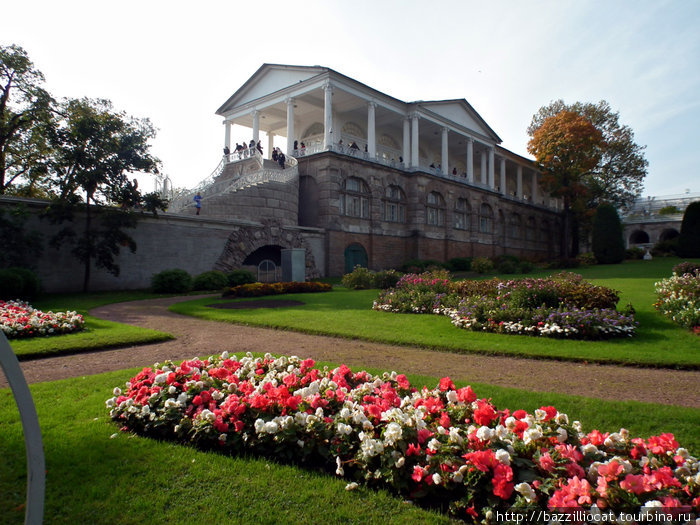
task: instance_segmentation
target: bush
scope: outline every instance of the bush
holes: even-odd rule
[[[674,256],[678,253],[679,237],[669,240],[661,241],[657,242],[651,250],[651,254],[656,257],[663,257]]]
[[[365,289],[369,289],[373,287],[373,276],[369,269],[368,269],[359,265],[354,268],[352,272],[343,276],[341,281],[343,286],[349,289],[358,290]]]
[[[593,220],[592,237],[592,246],[595,257],[600,264],[619,264],[624,260],[625,252],[622,223],[616,210],[612,205],[604,203],[598,206]]]
[[[587,253],[579,254],[576,258],[580,266],[592,266],[597,264],[598,262],[594,254],[589,252]]]
[[[505,259],[498,262],[496,268],[497,272],[503,274],[511,274],[518,273],[519,269],[519,263],[509,259]]]
[[[386,270],[377,272],[372,275],[372,288],[386,289],[394,287],[398,282],[403,275],[403,274],[392,269],[393,270]]]
[[[12,300],[21,298],[24,288],[24,280],[22,276],[11,269],[0,269],[0,299]]]
[[[227,286],[228,280],[226,274],[220,271],[214,270],[210,271],[204,272],[194,278],[192,288],[194,290],[220,290]]]
[[[700,326],[700,274],[686,274],[681,275],[676,274],[655,284],[658,299],[654,306],[665,315],[670,318],[676,323],[687,328],[692,328]]]
[[[550,262],[547,266],[548,269],[567,269],[576,268],[580,266],[579,261],[575,258],[563,258]]]
[[[472,271],[479,273],[486,273],[492,271],[494,268],[494,264],[489,258],[485,257],[477,257],[472,260],[471,267]]]
[[[26,268],[18,267],[14,267],[0,270],[0,299],[21,299],[28,300],[34,298],[40,290],[40,281],[37,275],[32,271]]]
[[[437,268],[443,268],[446,266],[444,264],[436,260],[432,260],[412,259],[402,264],[399,268],[400,272],[413,273],[419,273],[427,270],[432,267]]]
[[[700,272],[700,264],[686,261],[681,263],[680,263],[673,267],[672,273],[680,276],[686,274],[694,274]]]
[[[472,259],[471,257],[456,257],[449,260],[447,264],[449,271],[468,271],[471,269]]]
[[[239,297],[255,297],[293,293],[311,293],[332,291],[332,287],[330,284],[318,282],[280,282],[276,283],[251,283],[223,289],[222,298]]]
[[[227,286],[232,287],[244,284],[248,284],[256,282],[256,277],[251,271],[243,269],[238,269],[230,272],[226,274],[227,280]]]
[[[528,273],[532,271],[535,267],[535,266],[532,262],[523,260],[519,264],[519,269],[520,273]]]
[[[153,275],[151,281],[151,288],[154,293],[182,293],[187,292],[191,289],[192,283],[192,278],[189,273],[181,269],[169,269]]]
[[[642,260],[645,254],[645,250],[642,249],[637,247],[633,247],[626,250],[626,254],[625,255],[626,259],[633,260]]]
[[[695,258],[700,257],[700,201],[696,201],[688,205],[683,216],[680,233],[677,239],[677,253],[680,257],[689,258]]]

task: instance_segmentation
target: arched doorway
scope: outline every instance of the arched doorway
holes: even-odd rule
[[[364,267],[368,267],[368,258],[367,253],[363,246],[357,243],[353,243],[346,248],[344,253],[345,265],[345,273],[350,273],[353,271],[354,267],[358,265]]]
[[[281,258],[281,251],[282,247],[277,245],[266,245],[257,249],[248,255],[243,262],[243,266],[254,266],[257,272],[257,280],[260,282],[274,282],[280,280]]]
[[[257,278],[258,282],[274,282],[278,281],[278,272],[279,266],[269,259],[265,259],[258,264]]]
[[[672,240],[679,236],[679,232],[673,228],[669,228],[662,231],[659,237],[659,241],[667,241]]]
[[[630,236],[629,242],[631,245],[642,244],[650,243],[650,239],[648,233],[641,230],[635,230]]]

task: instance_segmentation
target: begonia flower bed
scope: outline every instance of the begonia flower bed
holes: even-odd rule
[[[406,274],[394,288],[382,291],[372,307],[376,310],[398,313],[430,313],[448,316],[456,327],[470,330],[510,334],[593,340],[633,336],[637,327],[631,307],[620,313],[615,309],[620,296],[613,290],[585,282],[580,275],[565,272],[546,279],[529,278],[503,281],[497,278],[481,281],[451,281],[441,272],[429,272],[422,274]]]
[[[700,335],[700,270],[694,269],[686,273],[676,273],[671,277],[655,283],[655,287],[657,295],[657,300],[654,304],[655,308],[679,325],[691,329]],[[681,263],[690,265],[693,263]]]
[[[84,317],[74,311],[58,312],[45,312],[36,309],[26,302],[20,301],[0,301],[0,328],[8,339],[19,338],[27,338],[41,336],[59,335],[79,331],[84,328]]]
[[[230,453],[253,453],[316,468],[320,467],[348,480],[348,491],[361,484],[385,488],[415,502],[444,510],[461,519],[478,523],[492,523],[503,520],[536,522],[551,520],[550,512],[559,511],[580,517],[596,515],[608,521],[625,513],[650,516],[660,512],[688,522],[700,511],[700,464],[668,433],[646,439],[632,437],[624,428],[614,433],[587,430],[550,405],[534,411],[499,409],[488,399],[479,399],[471,387],[457,388],[449,378],[443,378],[435,388],[414,388],[404,375],[384,373],[380,378],[364,371],[354,372],[344,365],[332,370],[316,368],[313,360],[294,357],[237,358],[224,352],[221,356],[160,364],[145,368],[105,402],[112,418],[122,430]]]

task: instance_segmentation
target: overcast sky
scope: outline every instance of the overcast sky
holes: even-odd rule
[[[537,109],[560,97],[568,103],[608,101],[635,133],[636,142],[645,146],[649,169],[644,195],[665,195],[700,190],[700,2],[693,0],[663,1],[655,0],[589,1],[549,0],[437,1],[397,0],[222,2],[217,0],[194,2],[144,0],[111,2],[22,0],[4,3],[0,20],[0,45],[20,44],[46,78],[46,87],[54,96],[106,98],[131,115],[150,118],[159,131],[152,148],[176,186],[192,187],[217,167],[223,145],[224,126],[214,111],[264,63],[326,66],[403,101],[465,98],[503,140],[502,146],[528,158],[526,128]],[[142,187],[149,189],[153,184],[143,180]]]

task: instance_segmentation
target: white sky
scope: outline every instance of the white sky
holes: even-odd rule
[[[220,159],[225,130],[215,110],[264,63],[326,66],[403,101],[465,98],[503,140],[502,146],[527,157],[527,128],[534,113],[552,100],[595,102],[605,98],[634,131],[637,144],[647,145],[646,156],[650,163],[644,195],[663,195],[700,190],[700,138],[700,2],[689,0],[578,0],[463,0],[428,2],[415,0],[291,1],[246,2],[213,0],[198,2],[148,0],[111,2],[66,0],[56,1],[23,0],[3,4],[0,21],[0,45],[20,44],[46,78],[46,88],[56,97],[106,98],[131,115],[150,118],[159,131],[152,148],[176,186],[191,187],[210,174]],[[150,189],[153,183],[142,181],[142,188]],[[231,139],[248,139],[249,132]]]

